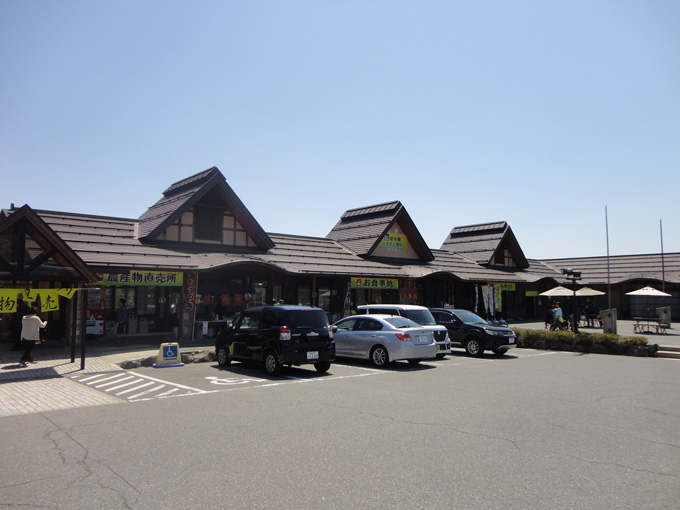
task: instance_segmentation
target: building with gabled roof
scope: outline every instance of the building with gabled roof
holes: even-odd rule
[[[163,197],[147,210],[139,219],[139,232],[138,237],[142,242],[170,244],[179,243],[192,243],[195,247],[203,244],[228,246],[232,248],[257,248],[264,250],[274,247],[272,241],[227,183],[225,177],[215,166],[173,184],[163,192]]]
[[[529,264],[511,228],[505,221],[481,224],[453,228],[449,235],[442,245],[440,249],[462,255],[479,264],[493,266],[499,266],[523,268],[528,268]]]
[[[183,339],[215,326],[214,315],[230,317],[247,306],[278,301],[315,305],[324,308],[332,319],[351,312],[357,305],[380,302],[416,303],[431,306],[457,305],[490,317],[521,318],[540,317],[547,302],[538,293],[567,281],[561,271],[567,266],[582,271],[582,282],[609,293],[608,284],[615,285],[611,290],[613,306],[625,312],[631,299],[624,294],[634,287],[665,282],[673,294],[672,305],[680,310],[680,254],[632,256],[627,257],[536,260],[526,258],[510,226],[504,221],[452,228],[440,249],[429,249],[404,205],[398,200],[347,210],[325,237],[266,233],[215,166],[169,185],[160,198],[137,219],[37,210],[32,212],[98,277],[94,286],[100,293],[98,313],[110,319],[118,299],[125,298],[137,323],[130,333],[167,332],[178,326]],[[485,310],[481,298],[483,288],[493,288],[499,303],[497,310]],[[3,210],[2,217],[11,219],[20,209]]]
[[[416,260],[425,262],[432,261],[434,257],[405,208],[398,200],[366,207],[352,209],[345,212],[332,230],[327,234],[328,238],[337,241],[358,255],[363,257]]]

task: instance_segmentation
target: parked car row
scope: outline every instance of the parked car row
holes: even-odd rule
[[[327,372],[336,356],[370,360],[376,367],[383,367],[393,361],[405,360],[412,364],[451,353],[451,345],[463,347],[469,355],[480,356],[484,350],[491,350],[497,355],[502,355],[515,345],[515,333],[507,327],[491,325],[475,314],[465,310],[438,308],[430,310],[422,305],[360,305],[357,315],[346,317],[331,325],[322,309],[313,307],[284,305],[256,307],[245,310],[230,324],[217,335],[216,352],[218,364],[228,366],[232,360],[257,362],[262,364],[269,375],[278,374],[284,366],[312,364],[318,372]]]

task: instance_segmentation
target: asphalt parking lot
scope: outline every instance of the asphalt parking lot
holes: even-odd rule
[[[459,353],[414,367],[402,362],[380,370],[362,362],[341,360],[326,374],[292,367],[279,377],[268,377],[261,368],[235,363],[225,369],[212,362],[172,368],[64,373],[63,377],[35,382],[65,386],[111,400],[97,405],[3,417],[0,426],[5,444],[0,499],[14,505],[89,508],[95,499],[100,507],[159,508],[179,507],[194,508],[458,508],[462,509],[587,508],[675,508],[680,492],[680,405],[679,360],[513,349],[508,356],[471,358]],[[54,502],[31,487],[52,473],[65,471],[67,475],[52,480]],[[21,446],[29,443],[43,453],[39,458],[26,455]],[[68,487],[77,486],[84,496],[77,501],[70,499]],[[108,488],[121,482],[127,480],[115,498]],[[55,437],[62,438],[54,450]]]

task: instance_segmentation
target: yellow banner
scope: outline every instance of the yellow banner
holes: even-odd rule
[[[356,289],[398,289],[398,279],[374,278],[358,278],[352,277],[350,280],[350,287]]]
[[[73,288],[47,289],[13,289],[0,289],[0,313],[17,313],[17,302],[19,297],[25,302],[33,306],[36,301],[40,301],[40,308],[41,312],[59,311],[59,295],[71,300],[77,289]]]
[[[509,283],[505,282],[503,283],[490,283],[489,285],[493,286],[501,290],[502,291],[515,291],[516,289],[516,284],[514,283]]]
[[[141,271],[130,271],[129,273],[111,274],[101,274],[102,280],[94,285],[142,286],[183,286],[183,272],[177,272]]]

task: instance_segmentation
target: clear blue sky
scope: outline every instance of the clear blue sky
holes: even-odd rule
[[[323,1],[184,1],[0,0],[0,207],[17,206],[136,218],[152,205],[171,183],[215,165],[266,231],[325,237],[345,210],[393,200],[402,201],[430,248],[439,248],[453,226],[507,220],[529,259],[606,255],[605,205],[608,209],[610,254],[660,253],[660,219],[663,223],[664,252],[680,252],[680,4],[677,0],[553,1]]]

